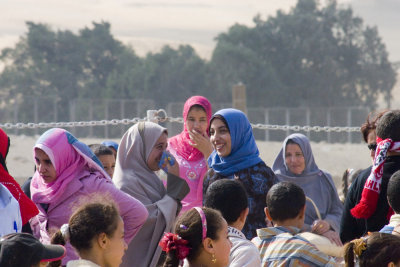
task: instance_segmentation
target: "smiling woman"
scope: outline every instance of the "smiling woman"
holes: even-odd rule
[[[203,197],[208,187],[215,181],[226,178],[239,180],[243,185],[248,196],[249,208],[249,214],[242,231],[249,240],[256,235],[256,229],[266,227],[266,220],[263,212],[265,205],[265,197],[270,187],[278,180],[272,171],[259,156],[259,152],[253,135],[252,128],[248,119],[244,113],[235,109],[224,109],[215,113],[211,119],[210,126],[210,140],[214,148],[214,150],[208,159],[208,163],[210,168],[204,179],[203,188]]]

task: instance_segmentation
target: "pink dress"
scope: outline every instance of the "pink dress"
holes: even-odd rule
[[[189,161],[177,154],[177,153],[170,145],[168,150],[175,158],[179,165],[179,176],[186,180],[190,188],[189,194],[181,201],[182,205],[181,213],[182,213],[194,207],[202,207],[202,203],[203,197],[202,198],[203,184],[203,179],[208,169],[207,164],[204,158],[194,161]]]

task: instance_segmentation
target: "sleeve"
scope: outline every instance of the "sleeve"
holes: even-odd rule
[[[353,184],[350,188],[345,200],[343,213],[342,215],[340,227],[340,237],[343,244],[354,239],[356,237],[356,233],[354,231],[357,225],[357,222],[355,218],[351,215],[350,211],[356,204],[356,196],[358,185],[358,183],[353,183]]]
[[[337,191],[332,178],[330,174],[325,173],[326,176],[331,187],[330,194],[330,199],[331,201],[330,206],[328,212],[324,219],[325,220],[329,223],[331,227],[334,231],[339,233],[340,229],[340,221],[342,216],[343,210],[343,205],[339,198]]]
[[[229,266],[230,267],[260,267],[261,265],[261,261],[259,252],[257,248],[254,244],[249,242],[250,243],[240,247],[234,251],[231,251],[231,260]]]
[[[102,188],[99,192],[109,192],[118,206],[120,214],[124,222],[125,239],[128,244],[138,232],[142,226],[145,222],[148,216],[148,212],[145,206],[138,200],[115,187],[111,182],[106,182],[108,183],[103,183]]]

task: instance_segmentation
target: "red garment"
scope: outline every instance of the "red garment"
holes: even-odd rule
[[[184,127],[183,131],[179,134],[170,138],[169,141],[169,145],[181,156],[185,159],[189,161],[198,161],[204,157],[202,153],[196,148],[192,147],[189,143],[190,143],[190,139],[188,131],[186,125],[187,116],[191,107],[194,105],[200,105],[205,109],[207,117],[208,125],[212,114],[211,105],[207,98],[200,96],[193,96],[188,99],[185,103],[183,110]]]
[[[9,143],[9,139],[6,133],[0,128],[0,182],[10,191],[13,196],[19,203],[21,215],[22,223],[24,225],[29,222],[30,219],[38,214],[39,212],[36,206],[32,201],[32,200],[27,197],[23,191],[20,186],[13,177],[9,174],[5,164],[5,159],[7,155],[8,151]]]

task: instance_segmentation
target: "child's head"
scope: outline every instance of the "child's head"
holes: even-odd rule
[[[266,200],[267,204],[266,212],[274,223],[299,218],[301,217],[302,213],[304,213],[306,197],[302,188],[293,183],[289,182],[280,182],[280,183],[273,185],[269,191],[268,191]],[[304,222],[304,216],[303,218],[303,224]]]
[[[227,223],[218,211],[208,208],[192,208],[192,209],[182,214],[177,220],[174,228],[178,239],[186,240],[185,243],[184,248],[172,249],[173,243],[166,240],[166,236],[165,235],[160,243],[164,250],[169,250],[164,266],[179,266],[179,261],[178,254],[181,254],[189,248],[188,253],[184,258],[186,257],[191,264],[202,264],[206,266],[211,265],[216,266],[227,266],[229,263],[229,256],[231,245],[227,235]]]
[[[400,110],[392,110],[387,112],[378,120],[376,130],[376,135],[382,139],[386,139],[389,138],[396,142],[400,140]]]
[[[355,266],[355,256],[357,256],[360,267],[381,266],[399,266],[400,262],[400,237],[395,235],[375,232],[368,236],[353,240],[345,245],[344,249],[345,253],[344,258],[346,267],[351,267]]]
[[[98,159],[99,159],[103,166],[104,169],[112,179],[114,171],[115,168],[116,160],[112,150],[108,147],[103,145],[97,144],[91,144],[93,145],[89,145],[89,146]]]
[[[117,208],[113,202],[109,201],[99,202],[84,204],[73,213],[67,225],[63,225],[60,230],[53,237],[53,243],[65,244],[67,239],[77,251],[80,256],[84,255],[95,254],[101,262],[96,263],[102,266],[118,266],[121,264],[123,255],[127,247],[124,238],[124,224]]]
[[[101,145],[103,145],[111,149],[115,158],[117,157],[117,153],[119,145],[115,142],[110,140],[106,140],[101,143]]]
[[[213,182],[208,188],[204,200],[204,206],[218,210],[219,210],[229,225],[231,225],[236,222],[240,217],[243,221],[243,226],[247,216],[248,210],[248,200],[246,192],[244,188],[241,183],[235,180],[226,179],[223,179]]]
[[[66,255],[66,251],[64,247],[59,245],[44,245],[32,235],[25,233],[14,233],[2,237],[0,241],[0,266],[36,267],[45,266],[50,262],[61,260]]]
[[[390,205],[396,214],[400,214],[400,171],[396,171],[391,177],[388,183],[387,190],[387,197],[389,205]]]

